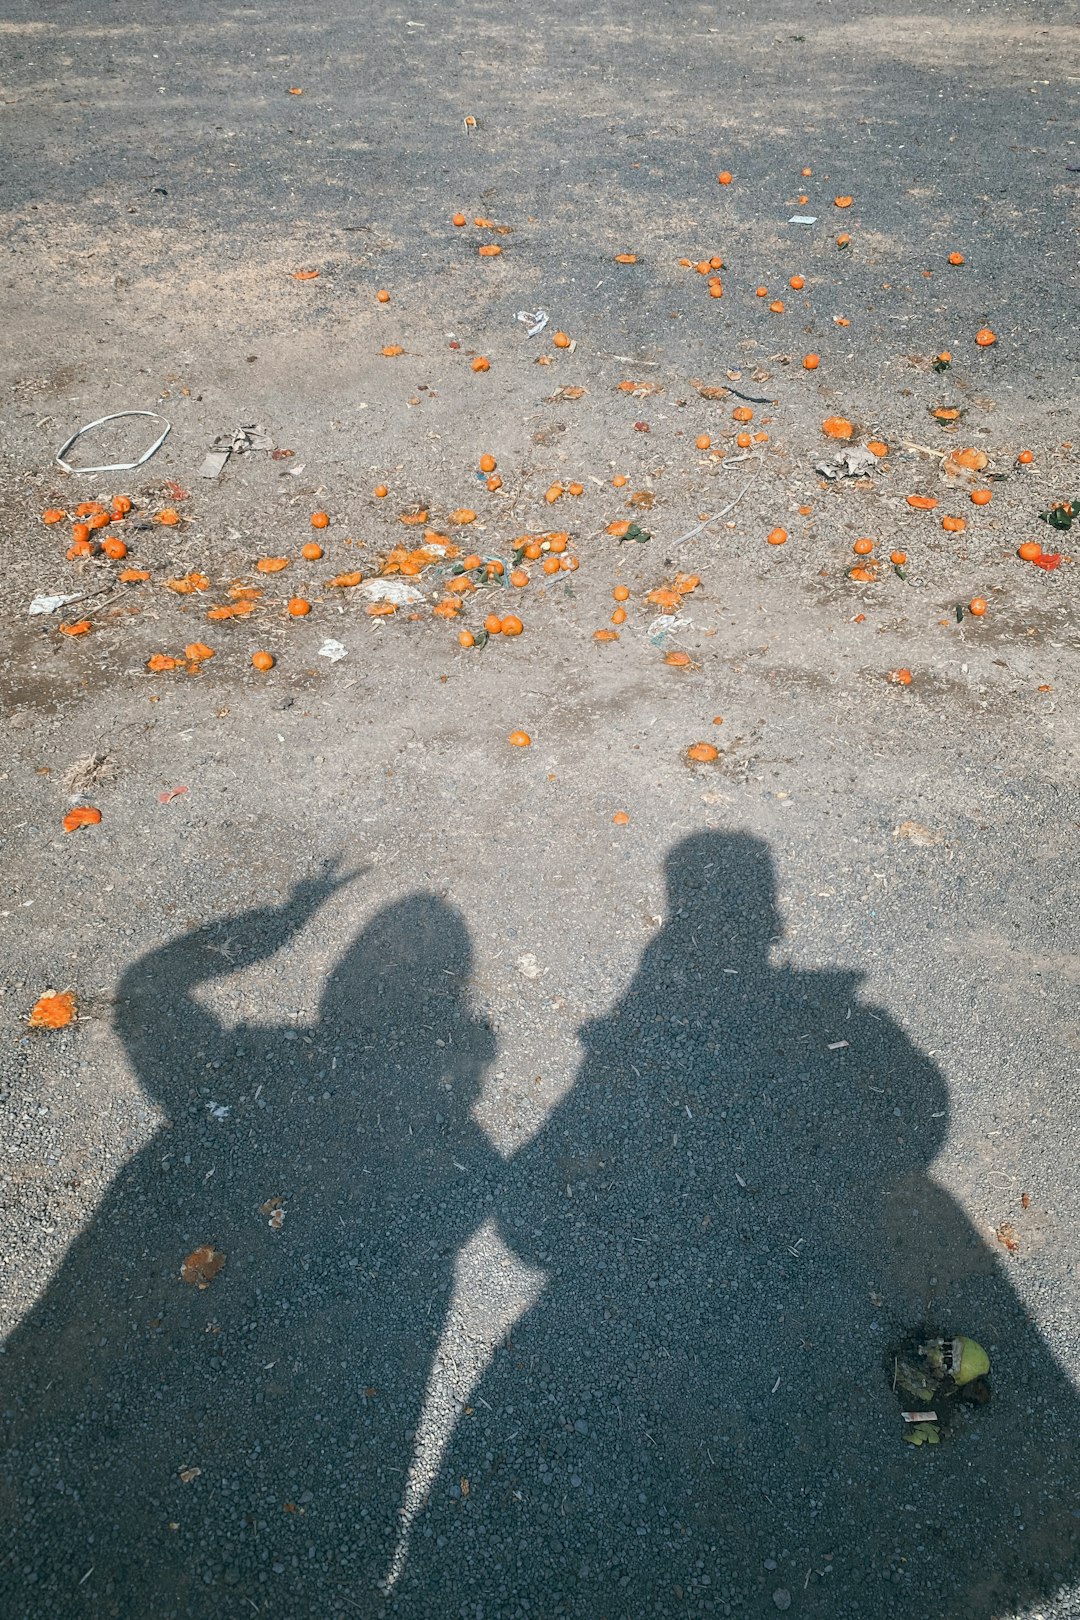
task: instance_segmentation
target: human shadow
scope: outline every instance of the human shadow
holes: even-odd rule
[[[455,1254],[485,1217],[501,1164],[469,1114],[494,1047],[490,1028],[469,1007],[470,939],[459,914],[441,898],[420,893],[382,910],[357,936],[328,979],[316,1023],[300,1027],[274,1020],[225,1029],[198,997],[202,987],[285,949],[342,880],[333,875],[298,885],[283,905],[257,909],[166,943],[134,964],[120,984],[115,1020],[142,1088],[168,1117],[117,1178],[37,1307],[9,1340],[0,1368],[6,1435],[0,1610],[8,1620],[87,1614],[135,1620],[270,1613],[288,1617],[358,1612],[349,1592],[374,1593],[394,1551],[399,1506],[428,1373],[452,1289]],[[185,1255],[205,1244],[227,1258],[205,1290],[180,1280]]]
[[[623,999],[581,1031],[585,1057],[572,1090],[509,1170],[499,1209],[507,1242],[526,1263],[549,1270],[551,1284],[496,1356],[455,1436],[388,1612],[403,1616],[573,1616],[591,1620],[706,1614],[860,1616],[867,1620],[988,1620],[1049,1599],[1077,1572],[1080,1405],[998,1260],[931,1170],[949,1130],[946,1080],[887,1014],[860,999],[860,974],[840,968],[800,969],[771,960],[780,931],[771,857],[759,839],[705,833],[678,844],[667,861],[669,913]],[[979,1340],[993,1357],[991,1404],[964,1409],[962,1422],[939,1447],[911,1447],[889,1377],[891,1341],[925,1323]]]

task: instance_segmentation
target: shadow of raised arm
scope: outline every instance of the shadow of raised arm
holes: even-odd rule
[[[163,1101],[170,1088],[164,1065],[176,1063],[177,1041],[185,1058],[210,1049],[220,1037],[220,1025],[191,994],[197,986],[266,960],[294,938],[326,900],[365,869],[340,874],[335,860],[319,876],[298,881],[281,905],[257,907],[239,915],[203,925],[143,955],[124,972],[118,988],[114,1025],[147,1092]]]

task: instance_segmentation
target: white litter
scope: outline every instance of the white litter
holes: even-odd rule
[[[44,594],[35,597],[31,602],[28,609],[29,615],[50,614],[69,603],[79,599],[76,595]]]
[[[84,425],[68,438],[56,453],[55,459],[57,464],[66,471],[81,474],[134,470],[151,458],[162,445],[171,430],[171,423],[158,413],[146,410],[134,410],[113,413]],[[72,467],[64,458],[79,438],[84,434],[108,422],[133,417],[144,417],[165,423],[164,429],[157,438],[135,461],[80,468]]]
[[[518,311],[515,319],[527,327],[526,336],[531,337],[539,334],[549,322],[549,314],[541,308],[533,312],[523,310]]]
[[[336,662],[345,658],[348,654],[348,649],[341,642],[328,637],[318,651],[318,655],[327,659],[331,662]]]
[[[534,953],[529,952],[519,957],[516,964],[523,977],[531,980],[539,977],[542,971]]]
[[[360,593],[370,601],[389,601],[398,607],[424,601],[424,593],[416,587],[396,578],[378,578],[364,583],[360,588]]]
[[[797,215],[790,216],[788,223],[804,225],[811,225],[817,221],[817,216]]]

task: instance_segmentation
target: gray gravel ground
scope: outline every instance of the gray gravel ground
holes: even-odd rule
[[[6,319],[0,459],[5,958],[0,1032],[5,1353],[0,1358],[0,1609],[5,1619],[360,1616],[481,1620],[790,1613],[892,1620],[1073,1620],[1080,1611],[1077,1079],[1075,567],[1025,568],[1014,554],[1050,500],[1076,495],[1075,20],[1058,6],[990,4],[911,13],[856,3],[518,9],[500,5],[176,7],[161,22],[123,0],[104,8],[10,6],[0,27],[6,159],[0,181]],[[505,557],[517,533],[563,525],[582,566],[513,593],[526,633],[467,653],[439,619],[375,621],[325,579],[387,551],[410,502],[479,511],[468,541]],[[984,1343],[994,1393],[936,1450],[903,1445],[889,1347],[920,1323]],[[32,595],[111,586],[115,564],[72,560],[39,511],[128,488],[137,505],[123,532],[151,581],[86,603],[94,630],[74,641],[25,611]],[[173,435],[136,475],[65,480],[51,454],[78,422],[126,407],[166,411]],[[839,411],[892,447],[871,478],[822,487],[820,420]],[[261,422],[292,459],[235,458],[217,483],[195,477],[205,448],[239,422]],[[97,749],[117,766],[90,794],[102,825],[63,836],[67,767]],[[263,554],[293,558],[249,620],[205,620]],[[737,462],[732,398],[704,399],[692,379],[763,395],[767,444]],[[938,462],[956,444],[985,449],[993,502],[978,510]],[[682,568],[703,580],[661,646],[645,594]],[[859,534],[912,559],[862,589],[845,576]],[[217,653],[198,675],[148,676],[145,659],[200,638]],[[80,1017],[68,1031],[26,1029],[37,995],[72,987]],[[205,1243],[227,1258],[205,1290],[180,1280],[183,1257]],[[512,226],[499,259],[478,259],[475,214]],[[595,644],[618,582],[632,591],[618,643]],[[320,565],[298,561],[316,505],[331,514]],[[678,258],[724,257],[722,300]],[[654,538],[621,546],[605,525],[634,514]],[[490,494],[474,476],[480,451],[496,453],[504,488]],[[745,490],[730,519],[677,546],[678,537]],[[208,594],[178,598],[162,582],[197,569]],[[551,325],[530,341],[514,313],[543,306]],[[579,478],[585,493],[548,507],[549,483]],[[965,411],[952,436],[927,414],[942,402]],[[684,749],[714,739],[718,761],[689,769]],[[503,593],[494,586],[464,608],[471,628]],[[147,515],[174,499],[186,521],[162,530]],[[990,602],[982,622],[954,613],[977,592]],[[292,621],[282,603],[302,589],[314,610]]]

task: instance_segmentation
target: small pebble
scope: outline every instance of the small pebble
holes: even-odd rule
[[[790,1591],[785,1588],[778,1588],[772,1593],[774,1603],[779,1610],[787,1610],[791,1605],[792,1600]]]

